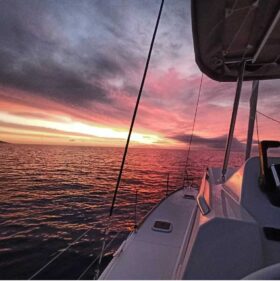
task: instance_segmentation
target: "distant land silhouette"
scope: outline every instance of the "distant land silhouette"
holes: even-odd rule
[[[8,142],[2,141],[0,139],[0,144],[10,144]]]

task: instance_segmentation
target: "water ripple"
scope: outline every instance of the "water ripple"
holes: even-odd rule
[[[92,227],[92,231],[63,255],[62,261],[59,260],[41,273],[37,278],[44,279],[76,279],[89,263],[100,253],[101,243],[117,177],[123,150],[119,148],[105,148],[17,145],[0,145],[0,180],[1,184],[0,203],[0,279],[27,279],[57,253],[85,231]],[[110,236],[121,230],[127,234],[134,226],[135,193],[138,193],[137,220],[140,221],[147,211],[165,195],[167,174],[169,174],[170,186],[171,190],[182,186],[186,152],[177,150],[130,149],[115,207]],[[198,184],[207,165],[220,165],[224,153],[192,151],[190,160],[192,167],[190,174],[191,179]],[[117,247],[125,236],[121,236],[112,246],[110,253]],[[242,160],[242,156],[236,153],[234,165],[238,165]],[[93,278],[93,270],[85,278]]]

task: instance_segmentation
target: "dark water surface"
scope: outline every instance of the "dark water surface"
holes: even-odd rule
[[[108,222],[107,218],[117,177],[123,150],[118,148],[71,147],[55,146],[24,145],[0,145],[0,275],[0,279],[27,279],[87,230],[90,231],[40,273],[35,279],[77,279],[86,268],[100,253],[102,243],[103,233]],[[135,195],[137,189],[137,204],[136,221],[139,222],[146,212],[166,194],[166,182],[168,172],[170,177],[170,190],[175,189],[182,186],[186,152],[179,150],[147,149],[140,149],[132,148],[129,152],[113,218],[110,223],[110,233],[107,237],[108,241],[120,231],[122,231],[106,251],[105,261],[109,259],[112,253],[126,236],[133,229],[135,222]],[[202,174],[207,166],[220,166],[223,158],[223,151],[192,151],[190,161],[192,168],[189,172],[195,183],[199,184]],[[232,158],[232,166],[241,165],[243,154],[234,152]],[[91,268],[82,278],[92,279],[95,271]]]

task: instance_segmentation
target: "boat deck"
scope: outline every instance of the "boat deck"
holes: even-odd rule
[[[196,191],[190,191],[185,193],[182,189],[172,194],[157,207],[152,212],[143,223],[140,229],[136,232],[132,233],[115,254],[113,259],[99,279],[171,279],[177,266],[178,260],[184,241],[188,241],[189,229],[194,220],[197,208],[196,200],[189,197],[184,197],[184,194],[195,195]],[[153,229],[154,223],[157,221],[171,222],[172,226],[170,232],[157,231]]]

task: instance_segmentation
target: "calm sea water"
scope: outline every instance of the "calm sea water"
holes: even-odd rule
[[[35,279],[77,279],[87,267],[100,253],[104,231],[108,222],[108,214],[123,152],[121,148],[68,147],[56,146],[22,145],[0,145],[0,182],[1,186],[0,199],[0,279],[28,279],[38,270],[58,254],[63,253],[60,257],[37,275]],[[136,222],[140,222],[143,217],[166,193],[167,174],[169,174],[170,190],[175,189],[182,186],[186,151],[176,150],[139,149],[133,148],[129,152],[113,218],[110,222],[110,232],[107,238],[107,242],[119,232],[121,232],[106,251],[104,261],[109,260],[112,253],[133,228]],[[217,151],[192,151],[189,164],[193,167],[188,171],[194,183],[199,184],[201,177],[207,166],[220,166],[223,158],[223,152]],[[232,166],[238,166],[242,163],[243,155],[235,152],[232,156]],[[66,251],[61,251],[87,230],[87,234]],[[94,274],[94,267],[91,267],[82,278],[92,279]]]

